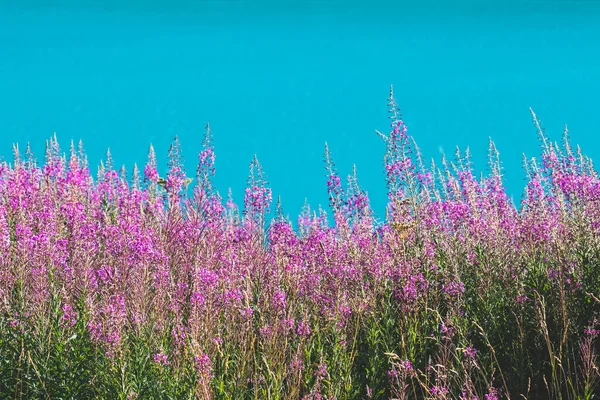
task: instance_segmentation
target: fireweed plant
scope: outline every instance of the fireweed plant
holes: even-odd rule
[[[389,100],[391,123],[389,134],[378,133],[386,144],[384,162],[389,200],[385,221],[376,221],[354,171],[343,185],[327,146],[325,152],[326,180],[333,225],[322,208],[315,212],[305,205],[295,231],[277,201],[273,220],[267,221],[273,196],[257,158],[253,158],[242,210],[230,198],[225,202],[212,185],[215,156],[208,126],[193,183],[184,173],[178,139],[170,146],[168,174],[160,179],[152,146],[144,169],[116,170],[109,152],[92,178],[82,146],[72,146],[68,155],[63,155],[55,138],[48,140],[44,166],[39,166],[28,148],[24,155],[15,145],[13,163],[0,162],[0,398],[13,399],[192,399],[491,399],[512,398],[591,399],[599,392],[598,345],[600,309],[600,180],[589,158],[571,146],[566,127],[562,144],[549,141],[532,111],[542,150],[541,159],[523,159],[528,181],[519,208],[507,198],[497,149],[489,142],[489,175],[476,178],[467,152],[427,168],[403,121],[391,91]]]

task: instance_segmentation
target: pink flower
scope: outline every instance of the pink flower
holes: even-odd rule
[[[162,365],[169,365],[169,363],[167,355],[161,352],[157,353],[153,356],[154,363]]]
[[[473,348],[469,346],[468,346],[463,349],[464,354],[465,354],[470,357],[470,358],[475,359],[477,351]]]
[[[309,325],[305,320],[299,322],[296,333],[300,336],[304,336],[306,337],[310,335],[311,333]]]
[[[212,363],[210,357],[206,353],[202,353],[198,356],[194,357],[195,366],[199,374],[205,377],[205,378],[212,379],[213,376],[212,371]]]
[[[62,307],[63,315],[61,319],[61,321],[65,326],[72,327],[76,324],[77,318],[77,314],[69,304],[64,304]]]

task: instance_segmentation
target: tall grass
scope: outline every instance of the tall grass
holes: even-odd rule
[[[599,391],[598,350],[600,294],[600,181],[590,159],[571,146],[566,128],[562,145],[549,141],[532,111],[542,150],[541,159],[523,160],[528,179],[521,205],[511,203],[503,186],[501,165],[494,144],[490,141],[489,176],[476,178],[467,154],[426,167],[402,119],[391,91],[389,99],[391,126],[389,134],[379,133],[386,146],[384,161],[389,200],[385,222],[376,221],[354,171],[344,186],[326,146],[325,161],[333,227],[324,211],[304,207],[295,232],[278,201],[274,219],[267,220],[273,196],[257,158],[253,158],[242,210],[231,199],[224,201],[212,185],[215,155],[208,126],[193,185],[185,176],[177,139],[171,147],[167,178],[159,178],[153,148],[143,171],[116,170],[109,153],[93,179],[81,144],[64,156],[55,137],[48,141],[44,165],[39,167],[29,149],[23,155],[15,145],[13,163],[0,163],[0,397],[10,399],[77,399],[90,398],[141,399],[488,399],[510,398],[593,399]]]

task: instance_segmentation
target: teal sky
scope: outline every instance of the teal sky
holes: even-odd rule
[[[535,157],[540,153],[528,108],[534,108],[551,138],[558,141],[567,122],[574,142],[582,145],[584,152],[596,159],[600,158],[598,110],[600,81],[600,1],[465,1],[381,2],[221,0],[205,1],[0,1],[0,154],[9,159],[12,142],[30,143],[41,160],[45,139],[55,132],[66,151],[69,141],[82,139],[94,168],[109,146],[117,165],[144,165],[149,144],[153,142],[165,171],[167,149],[174,135],[180,135],[189,176],[193,175],[205,123],[209,120],[215,134],[217,186],[224,197],[231,186],[236,201],[241,205],[250,161],[256,152],[276,196],[281,195],[285,211],[295,220],[306,197],[313,207],[327,202],[322,154],[325,141],[329,144],[340,173],[347,176],[356,162],[360,182],[370,195],[376,212],[382,216],[385,202],[385,185],[382,161],[384,145],[373,130],[387,130],[386,100],[391,83],[408,125],[426,159],[439,159],[442,151],[451,157],[456,146],[471,148],[476,168],[485,172],[488,136],[492,137],[500,151],[509,190],[519,200],[523,184],[522,153]]]

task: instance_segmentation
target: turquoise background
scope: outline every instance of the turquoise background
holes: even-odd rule
[[[224,198],[231,186],[236,201],[241,205],[249,163],[256,152],[276,196],[281,195],[283,206],[294,222],[306,197],[313,207],[328,204],[322,159],[324,141],[328,142],[341,175],[348,175],[356,162],[360,181],[369,194],[377,214],[384,215],[385,187],[382,159],[385,146],[373,130],[387,131],[386,101],[391,83],[408,125],[426,159],[439,159],[442,151],[451,157],[456,146],[470,146],[477,169],[486,172],[488,135],[494,139],[501,154],[509,190],[517,202],[523,186],[522,153],[537,157],[539,149],[528,108],[533,107],[552,138],[559,141],[566,122],[574,138],[592,158],[599,159],[600,1],[409,1],[379,2],[229,0],[199,1],[0,1],[0,154],[9,160],[12,142],[31,143],[39,159],[43,159],[44,140],[56,132],[65,151],[71,139],[82,139],[94,169],[109,146],[117,165],[144,165],[149,143],[154,144],[165,172],[168,146],[176,133],[182,141],[188,175],[193,175],[205,123],[209,120],[215,134],[217,186]]]

